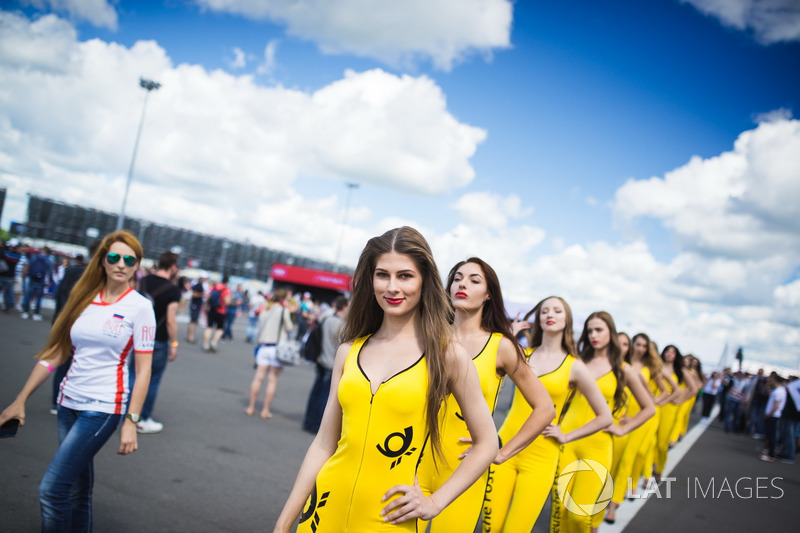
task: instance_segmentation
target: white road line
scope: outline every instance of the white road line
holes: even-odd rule
[[[662,478],[668,477],[672,471],[716,417],[719,409],[716,403],[708,419],[702,419],[689,430],[682,440],[669,450]],[[604,533],[615,533],[622,532],[628,524],[648,501],[647,499],[627,500],[616,509],[614,525],[603,522],[598,530]],[[659,486],[662,497],[665,496],[665,487],[663,483]]]

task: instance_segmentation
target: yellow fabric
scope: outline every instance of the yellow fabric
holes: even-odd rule
[[[550,532],[554,533],[559,532],[590,532],[592,527],[597,527],[602,521],[604,508],[592,513],[591,509],[601,502],[604,486],[613,481],[610,472],[612,460],[612,438],[610,433],[601,430],[591,435],[562,445],[558,467],[560,473],[574,462],[590,460],[601,464],[603,469],[574,472],[571,480],[566,486],[565,496],[584,509],[584,513],[574,513],[576,508],[568,509],[566,501],[562,501],[554,484],[551,512]],[[565,434],[583,425],[596,416],[585,397],[578,392],[564,418],[561,429]],[[610,409],[613,409],[617,381],[613,372],[609,372],[595,380]]]
[[[649,420],[624,437],[613,437],[613,446],[614,446],[612,467],[614,486],[612,501],[618,504],[623,502],[629,483],[634,489],[638,480],[633,480],[633,467],[638,452],[642,446],[646,435],[645,427]],[[639,405],[629,388],[626,388],[626,401],[628,417],[633,417],[641,410]],[[650,375],[649,368],[645,366],[640,371],[645,381],[649,381]]]
[[[675,424],[677,420],[679,406],[671,402],[662,406],[657,438],[657,448],[655,470],[656,473],[661,474],[665,468],[669,448],[669,444]],[[676,374],[672,373],[672,379],[677,383],[678,379]],[[682,390],[686,387],[682,382],[679,386]]]
[[[439,460],[435,466],[430,448],[426,450],[421,460],[418,475],[421,490],[427,495],[436,491],[452,474],[460,462],[458,458],[471,444],[460,442],[459,438],[470,437],[469,431],[461,415],[458,404],[453,395],[448,395],[442,413],[442,450],[446,464]],[[472,531],[479,520],[488,474],[488,469],[477,481],[442,511],[431,523],[431,533],[448,533],[460,531]],[[503,337],[502,333],[493,333],[482,350],[473,360],[477,370],[484,399],[493,413],[502,380],[497,374],[497,354],[500,341]],[[420,520],[418,524],[419,531],[425,531],[428,523]]]
[[[319,533],[339,532],[358,533],[416,531],[416,522],[412,520],[398,525],[393,525],[383,522],[380,512],[387,503],[380,500],[388,489],[397,484],[413,485],[420,455],[427,441],[428,433],[424,422],[428,377],[424,355],[409,367],[380,384],[376,392],[372,394],[370,381],[360,368],[358,356],[368,336],[355,341],[347,357],[337,392],[342,409],[342,433],[334,454],[324,465],[317,476],[314,488],[304,508],[297,531]]]
[[[491,465],[487,485],[481,522],[481,531],[485,533],[495,532],[516,533],[532,530],[551,489],[558,464],[559,447],[555,439],[539,436],[529,446],[501,465]],[[567,354],[558,369],[538,377],[550,395],[557,414],[561,414],[570,392],[569,376],[576,357]],[[520,392],[516,390],[507,416],[499,431],[501,440],[506,441],[515,435],[533,410]]]

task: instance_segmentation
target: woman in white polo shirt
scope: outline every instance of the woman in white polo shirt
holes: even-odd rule
[[[111,436],[124,418],[120,434],[119,454],[125,455],[137,450],[136,422],[148,388],[156,323],[151,302],[132,289],[130,283],[142,257],[142,246],[132,234],[124,230],[107,234],[76,285],[52,329],[48,341],[26,383],[14,402],[0,414],[0,424],[15,417],[24,425],[26,400],[67,357],[74,349],[72,366],[60,385],[58,401],[58,425],[59,447],[39,487],[43,532],[90,531],[92,522],[91,499],[93,480],[93,457]],[[135,358],[136,381],[132,391],[128,390],[128,363],[130,356]],[[126,416],[129,393],[130,405]]]

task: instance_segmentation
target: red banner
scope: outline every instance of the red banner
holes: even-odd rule
[[[273,264],[271,272],[272,279],[292,283],[341,291],[350,291],[352,278],[350,275],[281,264]]]

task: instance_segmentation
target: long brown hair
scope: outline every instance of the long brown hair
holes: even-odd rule
[[[65,361],[71,350],[72,345],[70,331],[75,321],[105,286],[107,277],[104,265],[105,258],[111,246],[117,242],[121,242],[132,248],[137,258],[137,267],[143,255],[143,248],[134,235],[125,229],[109,233],[100,243],[80,278],[73,288],[67,301],[52,328],[45,348],[36,356],[41,359],[47,356],[49,351],[55,348],[57,353],[59,363]]]
[[[358,338],[375,333],[382,325],[384,314],[374,295],[373,278],[377,260],[381,255],[392,252],[408,256],[414,263],[422,278],[421,299],[418,308],[422,338],[428,375],[428,387],[426,405],[426,422],[434,455],[442,458],[439,410],[449,391],[445,361],[445,356],[452,338],[451,318],[452,311],[430,248],[426,240],[416,229],[405,226],[388,231],[368,241],[361,254],[354,273],[352,300],[341,330],[342,342],[351,342]]]
[[[584,323],[584,327],[578,342],[578,349],[582,360],[587,363],[592,360],[596,352],[589,339],[589,332],[588,325],[590,320],[595,319],[600,319],[607,325],[610,335],[609,344],[607,350],[607,357],[611,365],[613,373],[616,379],[616,389],[614,395],[614,403],[613,414],[624,408],[626,397],[625,389],[626,383],[623,368],[623,356],[614,321],[610,314],[605,311],[597,311],[590,314]]]
[[[661,370],[663,364],[658,353],[657,349],[653,349],[654,344],[646,333],[640,332],[635,335],[631,340],[631,345],[628,353],[625,358],[626,362],[632,363],[633,353],[633,345],[638,338],[644,339],[647,344],[647,349],[642,358],[642,362],[649,370],[651,378],[652,380]]]
[[[449,297],[455,276],[460,268],[467,263],[475,264],[482,270],[487,287],[488,299],[484,301],[481,316],[481,326],[485,331],[501,333],[512,342],[518,355],[518,362],[525,363],[524,354],[517,339],[512,333],[510,320],[507,315],[498,276],[489,264],[477,257],[471,257],[466,260],[458,262],[449,272],[446,287],[446,292]],[[448,299],[452,308],[452,300]]]
[[[562,338],[562,349],[568,354],[573,355],[577,354],[574,338],[573,317],[570,307],[563,298],[556,296],[548,296],[536,304],[533,309],[525,315],[524,320],[528,321],[533,314],[534,319],[531,327],[526,333],[529,346],[533,348],[540,346],[543,340],[543,331],[540,319],[540,314],[543,303],[549,299],[556,298],[563,304],[566,316],[565,327]]]

